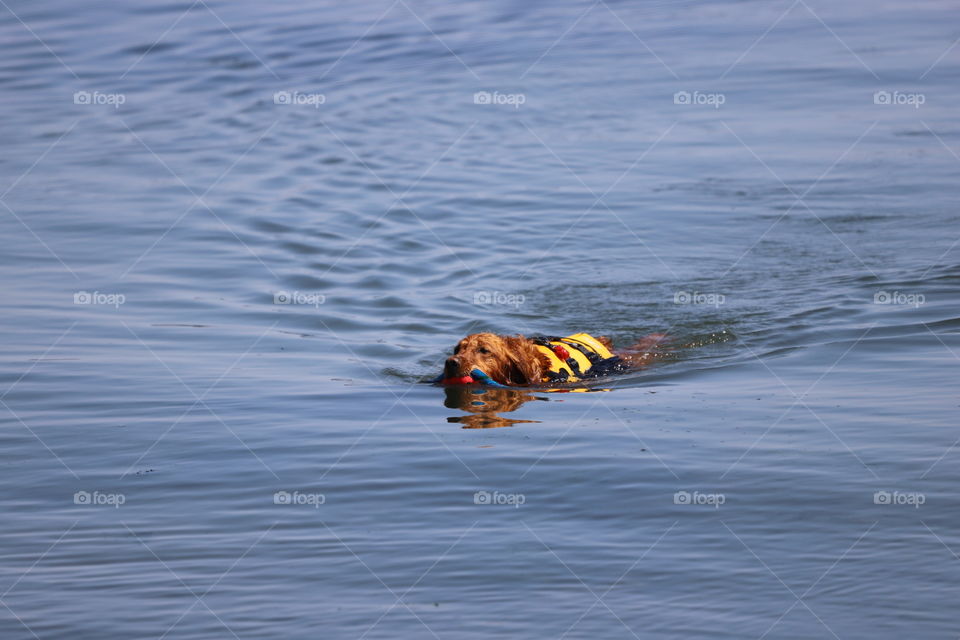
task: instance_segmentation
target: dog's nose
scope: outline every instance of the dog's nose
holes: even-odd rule
[[[459,362],[453,357],[446,359],[445,366],[445,372],[449,378],[458,372]]]

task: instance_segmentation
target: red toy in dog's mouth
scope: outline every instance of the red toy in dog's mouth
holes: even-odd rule
[[[469,375],[466,376],[445,378],[441,380],[441,384],[446,385],[460,385],[471,384],[475,382],[473,378]]]

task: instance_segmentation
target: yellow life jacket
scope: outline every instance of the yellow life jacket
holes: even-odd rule
[[[563,338],[532,338],[536,347],[550,362],[549,372],[544,378],[543,382],[575,382],[584,378],[611,373],[621,361],[599,341],[588,333],[577,333]],[[559,357],[565,353],[569,357],[565,359]]]

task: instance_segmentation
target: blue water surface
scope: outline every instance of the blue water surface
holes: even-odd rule
[[[955,4],[809,0],[686,2],[284,2],[144,0],[136,2],[1,1],[0,204],[3,339],[0,357],[0,638],[51,638],[956,638],[960,571],[957,366],[960,355],[960,128],[960,55]],[[584,393],[447,390],[428,384],[456,340],[474,331],[558,335],[586,331],[627,345],[652,332],[668,333],[673,345],[657,364]]]

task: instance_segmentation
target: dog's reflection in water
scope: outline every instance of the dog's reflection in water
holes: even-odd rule
[[[446,407],[465,411],[470,414],[465,416],[447,417],[448,422],[462,424],[464,428],[490,428],[510,426],[521,423],[537,423],[537,420],[516,420],[503,417],[498,414],[512,412],[527,402],[533,400],[548,401],[548,398],[537,396],[523,389],[487,388],[460,386],[449,386],[444,389],[446,396],[444,403]]]

